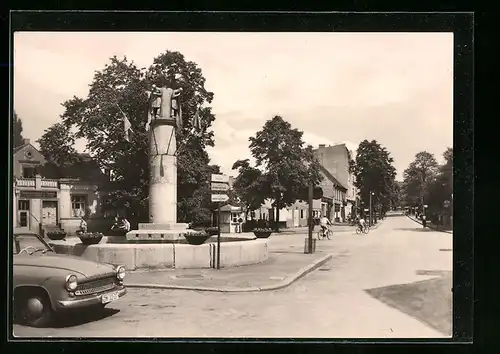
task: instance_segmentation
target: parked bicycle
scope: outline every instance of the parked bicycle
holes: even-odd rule
[[[328,229],[327,227],[326,232],[322,229],[319,230],[317,235],[317,239],[320,240],[327,238],[329,240],[330,240],[333,234],[332,230],[329,227]]]

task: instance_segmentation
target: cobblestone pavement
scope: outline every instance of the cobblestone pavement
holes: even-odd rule
[[[175,290],[131,289],[125,297],[113,303],[101,313],[87,312],[63,319],[56,328],[38,329],[14,325],[14,335],[22,337],[216,337],[352,338],[413,338],[444,337],[449,335],[433,328],[421,318],[407,314],[378,300],[369,294],[367,290],[440,277],[429,271],[452,271],[452,252],[443,252],[442,249],[452,249],[452,237],[448,234],[427,230],[403,216],[387,217],[378,228],[365,235],[346,232],[334,234],[333,240],[317,241],[317,253],[332,253],[336,255],[330,262],[285,289],[267,292],[245,293],[221,293]],[[275,251],[294,253],[302,253],[305,234],[270,238],[270,246]]]

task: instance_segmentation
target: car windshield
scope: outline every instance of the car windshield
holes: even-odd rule
[[[18,235],[14,235],[13,254],[15,255],[19,254],[30,255],[37,255],[44,254],[52,250],[45,245],[36,235],[24,234],[20,234]]]

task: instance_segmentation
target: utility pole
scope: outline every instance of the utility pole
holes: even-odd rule
[[[221,202],[218,203],[218,208],[217,227],[218,231],[217,238],[217,261],[216,268],[219,269],[220,269],[220,257],[221,251],[220,253],[221,233],[220,223],[221,213]]]
[[[375,194],[371,191],[370,190],[369,201],[369,225],[371,228],[372,224],[372,195]]]
[[[312,236],[313,232],[313,190],[314,186],[312,180],[309,185],[308,192],[308,219],[309,223],[308,234],[308,253],[311,254],[313,253],[313,240]]]

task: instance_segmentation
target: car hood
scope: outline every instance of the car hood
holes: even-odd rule
[[[107,264],[94,262],[73,256],[63,256],[51,254],[46,254],[42,256],[29,256],[15,257],[14,262],[14,266],[30,266],[48,268],[60,270],[66,270],[70,273],[74,273],[79,280],[98,278],[115,273],[114,272],[114,266]]]

